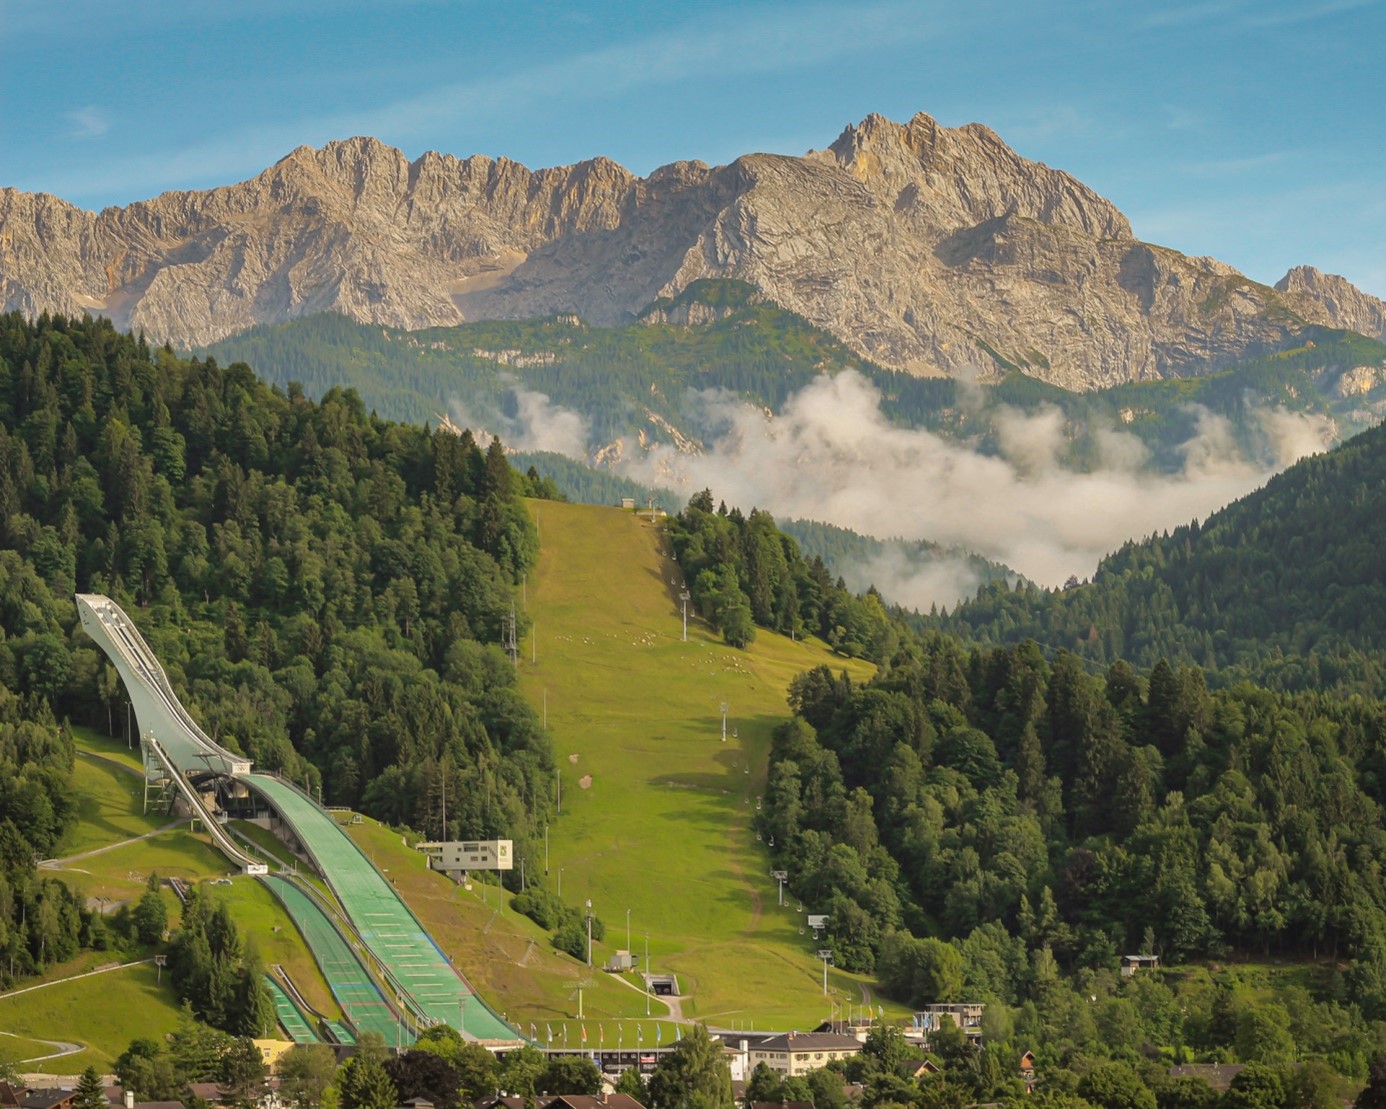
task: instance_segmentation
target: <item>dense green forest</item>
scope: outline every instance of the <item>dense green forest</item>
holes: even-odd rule
[[[668,520],[669,537],[696,609],[731,646],[744,647],[754,640],[757,625],[794,637],[818,635],[845,656],[884,660],[891,655],[899,630],[874,592],[856,596],[829,574],[821,558],[804,559],[794,539],[779,530],[770,514],[755,509],[747,516],[722,504],[715,511],[710,490],[696,494],[683,511]]]
[[[1386,517],[1381,510],[1382,489],[1386,489],[1386,427],[1378,427],[1323,455],[1306,459],[1270,480],[1265,487],[1206,519],[1141,542],[1131,542],[1102,562],[1090,584],[1055,591],[993,582],[950,614],[920,623],[985,643],[1016,643],[1028,638],[1071,651],[1102,666],[1124,657],[1144,669],[1161,659],[1204,666],[1212,683],[1226,686],[1243,677],[1286,690],[1339,689],[1386,696],[1386,584],[1381,573],[1381,552],[1386,541]]]
[[[1347,369],[1386,362],[1386,345],[1350,332],[1306,327],[1290,347],[1198,377],[1074,393],[1044,383],[999,360],[995,383],[978,387],[891,371],[859,358],[831,335],[759,297],[750,285],[730,280],[701,280],[672,300],[655,302],[640,321],[614,328],[591,327],[571,315],[533,321],[487,321],[414,332],[368,326],[331,314],[250,329],[202,351],[222,362],[246,361],[281,386],[298,380],[311,397],[348,385],[382,416],[422,423],[461,411],[494,430],[517,424],[517,388],[540,393],[587,420],[587,456],[618,438],[674,444],[674,433],[704,443],[719,433],[701,404],[706,391],[724,391],[773,412],[820,374],[855,370],[880,389],[885,416],[899,426],[927,428],[990,453],[998,450],[997,420],[1006,412],[1056,408],[1064,414],[1068,465],[1080,468],[1101,464],[1103,436],[1116,428],[1137,436],[1151,450],[1151,466],[1174,471],[1186,465],[1182,445],[1196,434],[1202,413],[1224,416],[1240,450],[1250,458],[1274,454],[1257,411],[1269,407],[1334,415],[1345,437],[1357,431],[1386,395],[1385,385],[1364,396],[1337,387]],[[558,482],[570,498],[609,504],[608,490],[583,492]],[[692,326],[667,321],[698,319]]]
[[[33,875],[32,858],[49,854],[71,817],[63,796],[72,749],[56,723],[65,719],[118,731],[126,718],[119,678],[77,623],[73,592],[105,592],[120,602],[138,623],[198,721],[218,741],[347,805],[440,836],[444,788],[449,838],[503,836],[523,842],[549,811],[554,762],[549,740],[515,685],[512,665],[497,646],[511,610],[512,586],[534,559],[538,539],[520,497],[544,491],[511,468],[498,439],[483,451],[471,437],[397,424],[372,416],[351,390],[331,390],[317,403],[296,388],[272,389],[245,366],[182,358],[115,332],[108,322],[44,317],[31,323],[14,313],[0,318],[0,584],[0,845],[6,869],[0,889],[0,934],[16,974],[50,962],[81,940],[82,920],[56,883]]]
[[[1264,1062],[1276,1051],[1329,1060],[1335,1070],[1362,1078],[1386,1024],[1386,826],[1386,706],[1375,700],[1267,690],[1247,684],[1211,691],[1201,668],[1157,663],[1146,677],[1121,660],[1096,676],[1071,652],[1049,659],[1037,645],[970,646],[939,632],[914,633],[869,599],[864,655],[881,663],[875,678],[860,686],[822,666],[794,680],[789,699],[794,716],[776,731],[758,828],[805,910],[829,916],[827,942],[839,966],[875,973],[888,994],[911,1004],[967,999],[993,1003],[998,1045],[1044,1045],[1053,1063],[1066,1051],[1118,1057],[1154,1045],[1173,1055]],[[765,513],[716,513],[704,492],[670,526],[684,573],[720,621],[823,629],[822,601],[795,571],[797,549]],[[1151,952],[1176,965],[1222,959],[1328,960],[1347,967],[1274,995],[1229,971],[1213,979],[1118,981],[1119,957]],[[828,595],[820,564],[807,578]]]
[[[874,584],[870,579],[870,567],[883,560],[896,562],[901,569],[916,572],[936,563],[962,564],[974,575],[978,584],[1015,581],[1019,576],[1007,567],[960,548],[950,548],[925,540],[881,539],[818,521],[791,519],[778,520],[780,530],[795,540],[804,556],[809,559],[819,558],[832,574],[844,577],[849,587],[862,593]]]

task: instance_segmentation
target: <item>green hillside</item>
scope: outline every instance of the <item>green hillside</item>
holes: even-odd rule
[[[719,390],[773,411],[820,374],[856,370],[878,387],[885,416],[900,426],[926,428],[989,452],[998,449],[997,423],[1003,412],[1054,407],[1064,413],[1069,465],[1084,468],[1101,464],[1104,434],[1117,429],[1136,436],[1149,448],[1153,467],[1176,470],[1186,462],[1180,446],[1196,433],[1203,410],[1226,418],[1242,452],[1267,459],[1275,454],[1257,410],[1276,407],[1331,416],[1344,439],[1380,417],[1386,402],[1386,383],[1359,393],[1341,383],[1351,368],[1386,364],[1386,345],[1350,332],[1307,327],[1287,347],[1198,377],[1127,385],[1077,394],[1039,381],[1006,362],[997,362],[997,382],[977,388],[890,371],[858,357],[832,336],[798,316],[759,299],[749,285],[724,279],[694,282],[675,300],[652,305],[642,320],[620,327],[592,327],[570,316],[524,321],[487,321],[414,332],[363,325],[332,314],[254,328],[206,348],[222,364],[244,360],[282,387],[295,380],[313,397],[339,386],[357,389],[367,406],[390,418],[437,423],[443,415],[511,437],[536,414],[520,408],[538,393],[586,421],[579,443],[567,432],[564,449],[589,456],[617,438],[667,444],[706,442],[720,433],[715,416],[705,410],[704,391]],[[547,467],[569,498],[611,504],[613,489],[566,466]],[[695,325],[679,323],[695,305]]]
[[[660,524],[619,509],[531,503],[541,538],[540,559],[525,591],[535,637],[521,646],[521,687],[553,732],[562,783],[562,814],[550,827],[548,884],[575,905],[589,899],[606,926],[606,950],[626,946],[626,909],[630,910],[631,943],[640,955],[648,931],[653,969],[676,972],[686,994],[682,1014],[714,1022],[803,1027],[829,1014],[811,934],[800,934],[804,919],[793,904],[779,908],[768,854],[751,825],[762,792],[771,731],[786,716],[785,692],[795,673],[827,663],[863,678],[871,668],[833,657],[824,647],[762,632],[746,653],[728,648],[693,616],[687,642],[682,642],[676,566],[669,557]],[[835,1000],[861,1004],[873,984],[833,969],[828,980]],[[533,875],[544,869],[537,844],[526,861]],[[721,743],[720,704],[728,706],[728,742]]]
[[[1204,666],[1212,679],[1224,685],[1245,677],[1290,690],[1342,688],[1380,695],[1386,692],[1386,670],[1380,658],[1386,641],[1386,593],[1380,554],[1386,539],[1381,490],[1386,489],[1386,427],[1376,427],[1328,453],[1303,460],[1254,493],[1198,523],[1126,547],[1103,561],[1090,584],[1056,592],[994,583],[949,616],[925,622],[984,643],[1016,643],[1029,638],[1103,664],[1122,658],[1145,668],[1161,659]]]

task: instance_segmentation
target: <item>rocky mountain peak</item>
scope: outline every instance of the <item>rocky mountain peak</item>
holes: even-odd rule
[[[894,188],[909,204],[930,210],[939,225],[953,229],[979,224],[1011,213],[1050,223],[1068,226],[1102,238],[1131,238],[1130,223],[1110,202],[1069,175],[1020,156],[984,125],[973,123],[949,129],[922,111],[902,125],[873,114],[855,126],[848,126],[830,149],[839,163],[863,183]]]
[[[1386,334],[1386,303],[1363,293],[1343,277],[1324,273],[1312,266],[1305,265],[1292,268],[1275,286],[1276,291],[1288,293],[1313,301],[1323,309],[1331,326],[1357,331],[1364,334],[1378,336]]]
[[[866,358],[918,374],[999,373],[1013,368],[1070,388],[1200,372],[1281,342],[1305,321],[1386,334],[1386,306],[1339,279],[1308,268],[1292,271],[1275,291],[1247,280],[1229,266],[1134,241],[1127,220],[1111,203],[1068,174],[1023,157],[981,123],[949,129],[922,112],[903,125],[876,114],[846,128],[830,148],[800,158],[751,153],[724,167],[677,161],[640,179],[607,157],[536,171],[505,157],[427,152],[415,158],[365,135],[296,150],[248,181],[211,190],[174,192],[95,215],[48,196],[0,189],[0,306],[32,314],[97,312],[160,341],[199,345],[256,324],[333,310],[370,323],[415,328],[481,319],[576,314],[597,325],[623,322],[705,278],[734,278],[830,331]]]

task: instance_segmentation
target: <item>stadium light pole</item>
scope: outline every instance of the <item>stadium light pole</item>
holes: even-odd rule
[[[828,996],[827,977],[827,968],[832,959],[833,952],[829,949],[821,949],[817,952],[817,956],[823,961],[823,990],[824,996]]]
[[[630,922],[631,910],[628,906],[626,910],[627,938],[627,953],[629,953],[631,946],[631,927]]]
[[[644,977],[645,986],[646,1016],[650,1017],[650,997],[652,986],[650,974],[649,957],[649,934],[646,930],[645,937],[645,954]]]
[[[587,964],[589,968],[592,966],[592,903],[590,898],[585,902],[586,914],[587,936]]]
[[[686,588],[680,592],[679,596],[682,603],[682,638],[683,642],[687,642],[687,608],[688,602],[691,598],[691,594]]]

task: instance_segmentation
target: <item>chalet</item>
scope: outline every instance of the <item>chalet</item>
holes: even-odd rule
[[[1033,1094],[1036,1082],[1036,1067],[1034,1053],[1027,1050],[1020,1058],[1018,1070],[1019,1076],[1024,1084],[1027,1094]]]
[[[6,1081],[0,1081],[0,1109],[18,1109],[22,1100],[24,1092],[22,1088],[17,1088]]]
[[[1121,977],[1129,977],[1139,972],[1159,969],[1161,965],[1159,955],[1126,955],[1121,957],[1120,971]]]
[[[76,1099],[76,1091],[72,1089],[36,1089],[28,1091],[20,1101],[20,1109],[71,1109]]]
[[[854,1037],[836,1033],[799,1033],[792,1032],[771,1037],[749,1047],[747,1063],[751,1072],[762,1062],[773,1071],[791,1077],[805,1074],[823,1067],[834,1060],[850,1058],[862,1050],[863,1044]]]

